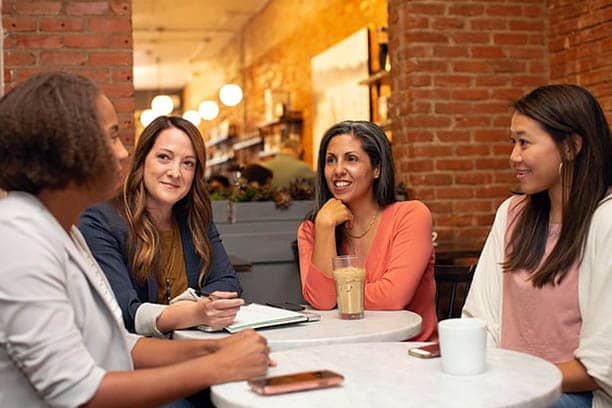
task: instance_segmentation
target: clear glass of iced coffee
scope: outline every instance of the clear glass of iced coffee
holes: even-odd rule
[[[365,266],[365,260],[363,257],[354,255],[341,255],[332,258],[333,270],[333,274],[336,286],[337,298],[337,304],[341,319],[349,320],[360,319],[364,318],[364,298],[365,276],[366,271]]]

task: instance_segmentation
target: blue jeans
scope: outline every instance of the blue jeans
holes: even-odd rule
[[[590,408],[592,405],[593,392],[589,391],[588,392],[568,393],[562,393],[561,398],[551,407],[556,408]]]

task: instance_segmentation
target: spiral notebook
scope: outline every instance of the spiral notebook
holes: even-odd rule
[[[237,314],[236,319],[231,325],[223,328],[230,333],[235,333],[245,329],[252,328],[254,329],[273,326],[304,322],[308,321],[308,317],[302,313],[255,303],[251,303],[241,307]],[[198,326],[198,329],[205,331],[211,331],[208,326]]]

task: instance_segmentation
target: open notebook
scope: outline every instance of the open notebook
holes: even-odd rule
[[[230,333],[235,333],[242,330],[250,328],[254,329],[259,328],[293,323],[306,322],[309,318],[302,313],[254,303],[248,305],[242,306],[238,312],[234,323],[224,329]],[[204,325],[197,328],[204,331],[211,331],[209,327]]]

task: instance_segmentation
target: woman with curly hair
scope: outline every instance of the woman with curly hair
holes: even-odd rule
[[[121,313],[108,282],[79,231],[72,225],[86,207],[112,196],[120,182],[121,166],[128,156],[118,136],[118,120],[111,103],[89,79],[68,73],[47,73],[36,75],[18,85],[0,99],[0,187],[9,193],[0,199],[0,366],[0,406],[47,407],[110,407],[157,406],[179,400],[214,384],[245,379],[266,374],[269,350],[264,338],[251,330],[220,340],[173,341],[143,337],[127,332],[122,321]]]
[[[212,209],[205,182],[205,146],[201,135],[195,126],[183,118],[161,116],[146,127],[138,139],[131,168],[125,181],[122,193],[111,201],[99,204],[86,210],[79,221],[79,227],[108,278],[122,310],[125,324],[129,331],[145,335],[164,336],[174,330],[205,324],[218,329],[232,323],[243,300],[236,297],[241,293],[240,285],[212,220]],[[201,298],[200,293],[211,294]]]

